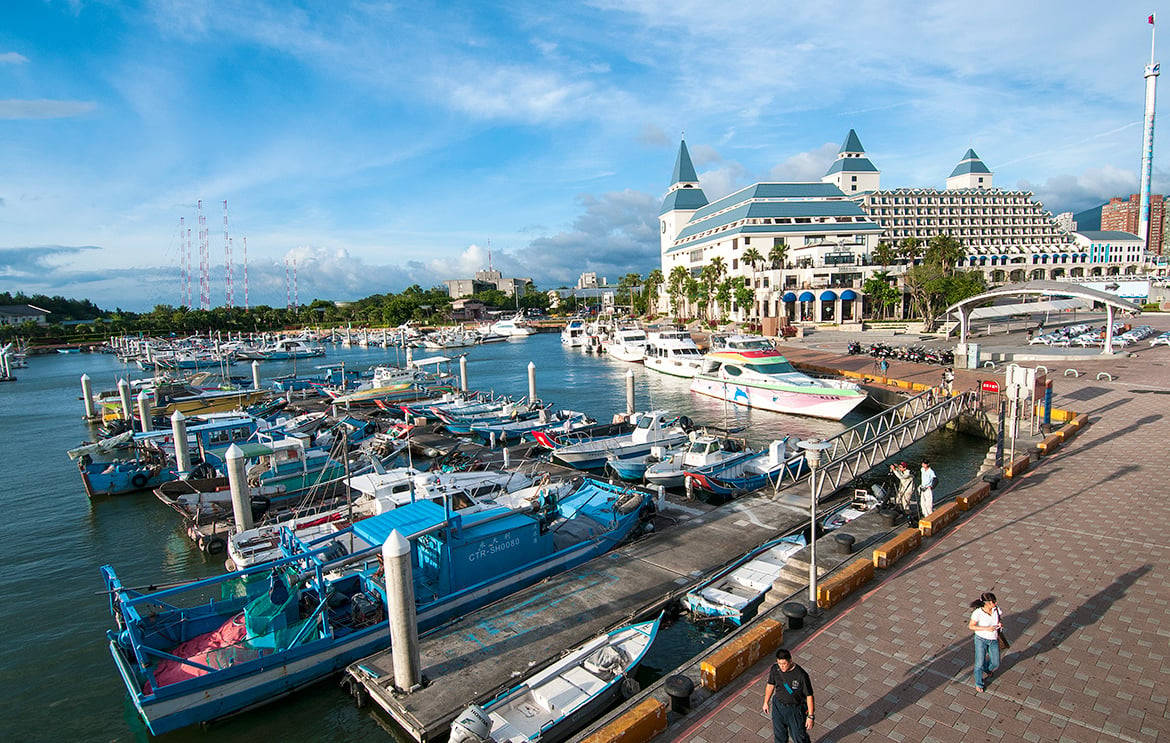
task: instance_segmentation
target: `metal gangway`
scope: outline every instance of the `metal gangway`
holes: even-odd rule
[[[978,411],[978,395],[974,392],[965,392],[952,396],[939,396],[932,390],[928,390],[895,405],[825,440],[830,446],[821,452],[818,474],[824,479],[818,490],[822,494],[830,495],[839,488],[900,450],[942,427],[963,413]],[[775,495],[807,481],[811,474],[808,463],[792,461],[773,485]]]

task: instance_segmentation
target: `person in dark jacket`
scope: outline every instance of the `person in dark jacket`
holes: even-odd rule
[[[782,648],[776,651],[776,661],[770,669],[763,700],[763,713],[771,716],[775,743],[787,743],[791,735],[793,743],[810,743],[809,731],[813,728],[815,705],[811,682],[806,671],[792,661],[790,652]]]

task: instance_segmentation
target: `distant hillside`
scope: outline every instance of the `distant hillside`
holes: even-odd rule
[[[21,292],[14,293],[4,292],[0,294],[0,305],[21,305],[30,304],[50,312],[49,322],[55,323],[71,320],[90,320],[109,314],[89,300],[76,300],[58,296],[51,297],[39,294],[33,295],[27,295]]]

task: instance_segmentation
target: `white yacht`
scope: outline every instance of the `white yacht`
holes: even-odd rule
[[[707,355],[702,371],[693,378],[690,390],[748,407],[784,413],[839,420],[864,401],[868,394],[856,384],[842,380],[815,378],[798,371],[776,350],[715,351]]]
[[[725,351],[742,351],[775,350],[775,346],[772,340],[764,336],[745,334],[738,334],[724,335],[714,334],[711,338],[711,346],[709,351],[713,353]]]
[[[490,326],[490,331],[499,335],[507,337],[526,337],[535,333],[534,329],[525,324],[521,314],[516,314],[515,316],[498,320]]]
[[[647,343],[644,362],[646,367],[662,373],[685,378],[692,378],[701,370],[704,356],[692,339],[689,332],[684,330],[669,329],[651,332]]]
[[[561,343],[566,346],[571,348],[584,346],[588,339],[588,335],[586,321],[580,318],[571,318],[561,333]]]
[[[614,334],[613,339],[605,345],[606,352],[614,358],[619,360],[636,363],[642,362],[645,357],[648,340],[646,333],[643,329],[636,327],[618,328]]]

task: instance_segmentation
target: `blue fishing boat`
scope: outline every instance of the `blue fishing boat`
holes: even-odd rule
[[[542,422],[540,416],[518,420],[509,420],[497,423],[482,423],[471,425],[469,432],[486,442],[491,440],[493,434],[501,442],[514,442],[528,440],[533,432],[554,429],[565,433],[595,422],[583,413],[571,411],[558,411],[555,415],[549,416]]]
[[[468,513],[454,512],[431,501],[418,501],[361,521],[343,532],[306,543],[282,530],[281,547],[286,556],[270,563],[160,591],[126,586],[109,564],[101,568],[116,628],[107,632],[109,650],[134,704],[151,733],[156,735],[266,704],[343,669],[347,664],[389,646],[390,637],[386,616],[386,596],[378,559],[379,548],[394,530],[410,539],[418,627],[422,633],[532,584],[604,554],[632,534],[641,522],[646,494],[585,479],[561,495],[552,484],[536,490],[521,508],[495,507]],[[353,541],[337,538],[351,533]]]
[[[609,458],[622,459],[649,453],[653,447],[660,446],[668,448],[686,443],[691,428],[690,421],[661,410],[637,414],[637,421],[632,432],[620,435],[595,438],[558,446],[552,450],[555,460],[579,469],[591,469],[603,467]]]
[[[779,576],[787,560],[807,544],[802,534],[782,537],[768,542],[743,557],[710,579],[686,594],[681,602],[696,617],[725,619],[737,625],[754,617],[765,596]]]
[[[790,441],[787,436],[784,440],[774,442],[767,448],[750,457],[730,461],[712,468],[685,472],[687,477],[699,489],[719,495],[728,496],[737,495],[776,485],[785,471],[798,478],[807,466],[804,456],[800,454],[790,454],[785,442]]]

